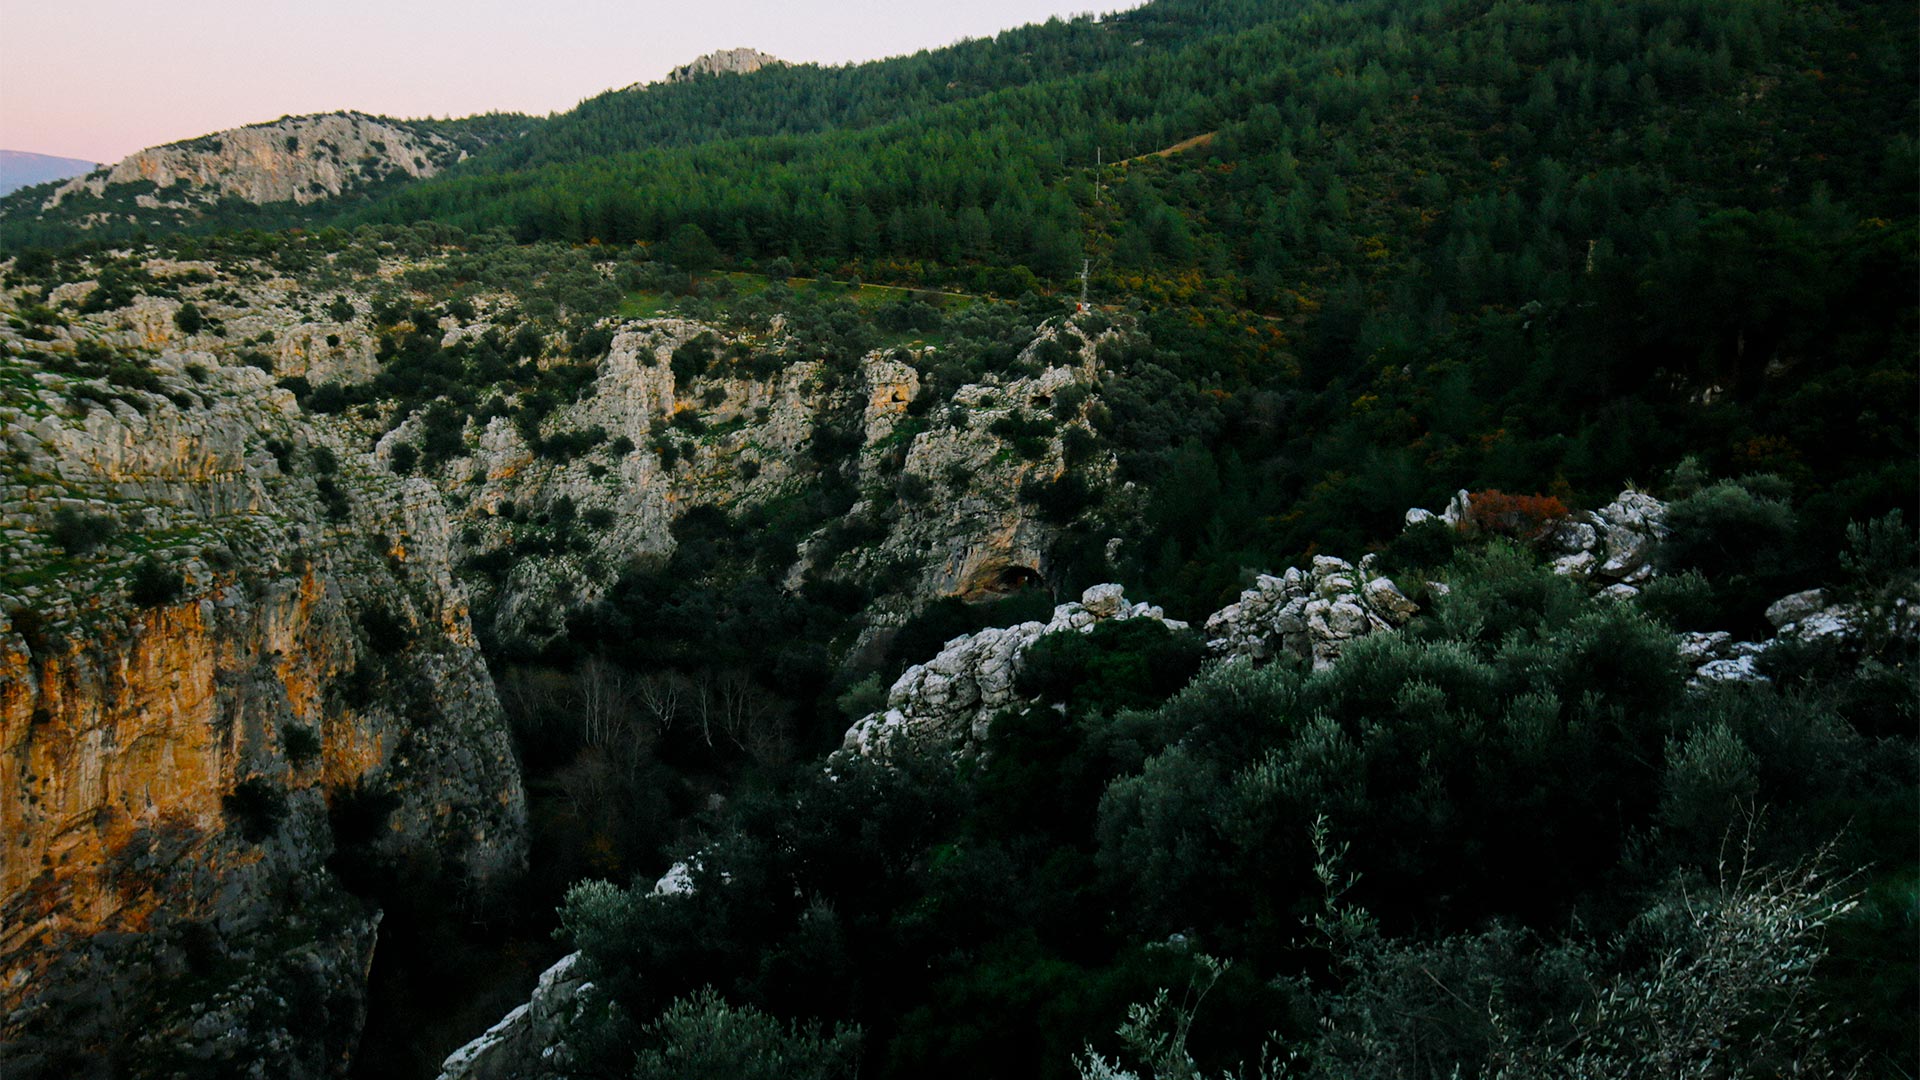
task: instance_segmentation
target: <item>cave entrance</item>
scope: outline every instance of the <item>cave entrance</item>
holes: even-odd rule
[[[1003,568],[998,571],[986,582],[981,591],[985,595],[996,597],[1008,596],[1042,585],[1041,575],[1033,568],[1015,565]]]

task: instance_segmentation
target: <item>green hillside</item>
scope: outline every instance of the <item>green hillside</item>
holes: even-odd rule
[[[999,294],[1068,289],[1089,257],[1096,303],[1145,309],[1155,350],[1119,370],[1142,415],[1116,411],[1114,432],[1143,483],[1196,469],[1234,495],[1199,510],[1179,505],[1190,475],[1163,499],[1168,551],[1146,571],[1197,609],[1230,595],[1238,568],[1382,535],[1395,509],[1466,485],[1606,495],[1625,477],[1651,478],[1691,453],[1716,471],[1779,471],[1833,516],[1867,516],[1913,500],[1915,446],[1905,404],[1912,398],[1915,99],[1887,88],[1915,85],[1913,21],[1895,5],[1718,2],[1362,3],[1159,4],[1102,22],[1056,23],[917,57],[846,69],[795,68],[603,96],[514,145],[348,215],[347,221],[441,221],[474,231],[505,227],[516,238],[647,245],[658,259],[697,228],[725,265]],[[1141,157],[1197,136],[1212,137],[1177,154]]]

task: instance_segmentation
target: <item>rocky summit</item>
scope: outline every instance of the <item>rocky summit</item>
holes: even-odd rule
[[[716,51],[702,56],[687,64],[674,68],[664,80],[669,83],[688,82],[705,76],[750,74],[767,66],[784,64],[778,57],[754,49],[744,47]]]

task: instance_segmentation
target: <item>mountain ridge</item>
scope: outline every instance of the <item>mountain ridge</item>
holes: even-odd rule
[[[24,187],[65,180],[97,168],[99,164],[89,161],[25,151],[0,149],[0,198]]]

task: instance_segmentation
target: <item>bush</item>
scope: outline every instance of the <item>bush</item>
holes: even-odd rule
[[[297,769],[303,768],[320,754],[322,747],[320,736],[312,729],[292,724],[286,724],[281,727],[282,747],[290,763]]]
[[[817,1025],[786,1024],[751,1006],[734,1007],[709,988],[673,1002],[643,1033],[643,1047],[636,1056],[630,1074],[633,1080],[680,1080],[687,1077],[726,1077],[736,1080],[849,1080],[858,1075],[856,1050],[861,1036],[858,1027],[837,1027],[831,1036],[821,1034]]]
[[[332,476],[319,476],[315,482],[315,488],[321,500],[324,514],[328,520],[337,523],[347,521],[351,515],[351,507],[348,499]]]
[[[171,604],[179,600],[184,591],[184,580],[180,572],[166,565],[152,555],[147,555],[135,566],[129,585],[129,597],[134,604],[141,607],[157,607]]]
[[[1796,521],[1792,508],[1780,499],[1756,495],[1747,484],[1725,480],[1669,505],[1666,522],[1671,534],[1661,543],[1658,558],[1663,570],[1698,570],[1711,579],[1770,571],[1794,537]]]
[[[1138,619],[1098,624],[1091,632],[1055,632],[1039,639],[1025,654],[1015,688],[1024,696],[1104,710],[1154,705],[1186,683],[1198,669],[1206,651],[1197,634],[1173,631],[1154,619]]]
[[[173,322],[182,333],[189,335],[197,334],[205,324],[204,316],[193,302],[186,302],[176,311]]]
[[[889,687],[883,685],[880,674],[876,672],[853,684],[836,698],[836,703],[842,715],[851,723],[886,708]]]
[[[1695,569],[1657,577],[1643,586],[1639,600],[1641,607],[1677,630],[1707,631],[1718,629],[1719,608],[1711,583]]]
[[[376,604],[363,610],[359,620],[371,655],[382,657],[391,657],[405,650],[411,642],[411,633],[406,623],[383,604]]]
[[[1568,508],[1557,497],[1540,495],[1512,495],[1495,489],[1472,495],[1470,499],[1471,518],[1475,525],[1492,533],[1527,542],[1537,541],[1568,515]]]
[[[1044,520],[1057,524],[1066,524],[1098,501],[1098,496],[1080,475],[1069,472],[1054,482],[1038,475],[1030,476],[1023,484],[1019,493],[1020,499],[1035,506]]]
[[[1010,413],[992,422],[989,429],[994,434],[1008,441],[1021,456],[1029,460],[1037,460],[1045,456],[1054,429],[1051,420],[1025,418],[1016,413]]]
[[[1713,586],[1718,610],[1713,620],[1718,627],[1740,632],[1761,630],[1760,613],[1796,579],[1811,575],[1813,567],[1800,565],[1804,554],[1798,550],[1798,523],[1792,508],[1775,494],[1778,488],[1768,477],[1751,477],[1739,481],[1721,481],[1670,505],[1665,519],[1670,532],[1656,550],[1656,563],[1667,572],[1698,570]]]
[[[109,516],[90,513],[70,507],[62,507],[55,511],[49,527],[49,534],[56,544],[72,555],[86,555],[111,540],[119,531],[118,523]]]
[[[702,334],[684,343],[673,351],[670,365],[677,384],[682,386],[705,374],[713,362],[715,341],[711,334]]]
[[[1406,528],[1380,551],[1379,567],[1389,576],[1397,578],[1404,573],[1430,571],[1443,566],[1452,560],[1461,542],[1459,531],[1435,516]]]
[[[239,827],[244,837],[251,842],[260,843],[274,834],[287,813],[286,793],[265,779],[256,777],[241,781],[231,793],[222,798],[222,810],[230,820]]]

